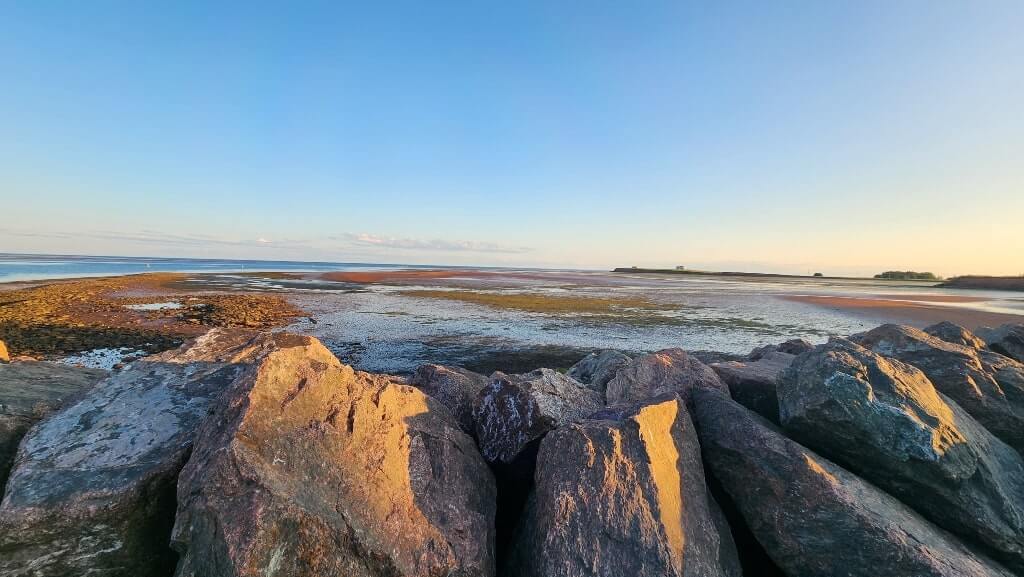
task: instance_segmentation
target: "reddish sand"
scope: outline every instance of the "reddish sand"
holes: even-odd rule
[[[494,276],[494,273],[470,270],[395,270],[397,271],[351,272],[329,272],[319,276],[324,280],[365,284],[407,280],[452,278],[457,277],[477,277]]]
[[[885,299],[897,301],[937,302],[956,303],[983,302],[990,299],[982,297],[955,295],[913,294],[908,294],[904,295],[873,295],[871,298]]]
[[[799,295],[787,295],[784,299],[853,313],[882,322],[896,322],[922,327],[942,321],[950,321],[972,330],[982,326],[995,326],[1006,323],[1017,323],[1024,322],[1024,315],[1018,315],[974,310],[965,308],[926,304],[922,302],[911,302],[911,298],[917,301],[950,302],[977,302],[983,298],[934,295],[908,295],[899,297],[907,300],[879,297],[854,297]]]
[[[407,270],[388,271],[332,272],[320,274],[319,278],[331,281],[357,283],[361,284],[384,283],[435,279],[468,278],[478,279],[489,278],[510,278],[522,280],[545,280],[550,281],[567,280],[579,280],[579,276],[568,273],[542,272],[494,271],[462,269]]]

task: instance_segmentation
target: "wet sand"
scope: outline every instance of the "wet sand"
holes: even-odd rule
[[[319,275],[320,279],[331,281],[363,284],[386,283],[398,281],[410,281],[432,279],[442,279],[458,277],[465,277],[478,278],[488,276],[494,276],[495,273],[473,270],[395,270],[393,271],[376,271],[368,272],[358,271],[330,272]]]
[[[861,332],[883,323],[902,323],[922,327],[945,319],[971,328],[1024,321],[1024,300],[1011,293],[973,291],[969,294],[944,294],[941,289],[885,282],[745,279],[614,274],[595,271],[558,271],[440,268],[314,272],[155,273],[85,279],[0,283],[0,336],[16,353],[60,359],[122,348],[154,353],[215,326],[279,327],[318,337],[345,362],[365,371],[407,373],[427,362],[516,371],[535,363],[565,368],[592,349],[611,348],[637,353],[672,347],[743,354],[755,347],[797,337],[820,343],[832,336]]]
[[[786,295],[779,297],[785,300],[815,305],[826,309],[853,314],[882,323],[900,323],[919,327],[923,327],[943,321],[949,321],[973,330],[983,326],[995,326],[1007,323],[1024,323],[1024,315],[1005,314],[929,303],[959,303],[982,302],[985,298],[950,295],[887,295],[875,297],[856,297],[801,295]]]
[[[983,302],[990,299],[982,297],[954,295],[916,294],[881,294],[873,296],[879,299],[906,302],[925,302],[948,303],[960,303]]]
[[[0,291],[0,337],[14,354],[50,359],[100,349],[132,349],[152,353],[176,346],[185,339],[219,326],[240,326],[256,328],[271,328],[284,325],[302,313],[280,296],[255,293],[222,294],[175,289],[187,275],[176,273],[153,273],[120,276],[62,280],[51,282],[12,283]]]
[[[430,269],[426,270],[357,271],[345,271],[322,273],[315,277],[322,280],[360,284],[400,284],[415,283],[419,281],[457,279],[505,279],[579,282],[579,281],[608,283],[612,279],[601,279],[593,273],[579,273],[563,271],[535,272],[508,270],[454,269]]]

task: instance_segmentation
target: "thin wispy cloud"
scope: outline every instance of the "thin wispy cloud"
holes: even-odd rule
[[[109,231],[56,232],[50,231],[32,231],[0,229],[0,234],[13,237],[34,238],[65,239],[74,240],[78,239],[101,240],[168,246],[232,246],[241,247],[269,243],[266,239],[232,239],[207,235],[185,234],[177,234],[154,231],[121,232]],[[283,244],[294,246],[294,243],[287,242]]]
[[[527,247],[507,246],[495,243],[469,240],[429,239],[398,237],[367,233],[343,233],[333,236],[298,239],[269,239],[264,236],[253,238],[232,238],[209,235],[169,233],[149,230],[122,232],[101,230],[74,232],[0,229],[0,236],[11,238],[26,238],[49,239],[60,241],[94,241],[115,242],[122,245],[141,245],[168,249],[205,248],[213,247],[288,252],[290,256],[301,256],[304,252],[320,254],[330,253],[339,255],[381,255],[396,251],[429,253],[439,252],[522,254],[534,249]]]
[[[449,251],[470,252],[519,254],[530,252],[532,248],[500,245],[495,243],[464,240],[425,239],[394,237],[363,233],[346,233],[339,240],[346,240],[358,245],[379,247],[406,250]]]

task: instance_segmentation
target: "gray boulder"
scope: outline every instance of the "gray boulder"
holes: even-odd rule
[[[894,359],[888,359],[848,341],[836,339],[812,352],[798,357],[778,387],[783,427],[798,440],[897,497],[940,526],[984,547],[989,554],[1013,570],[1024,573],[1024,461],[1016,451],[995,437],[958,406],[940,394],[919,369]]]
[[[688,402],[690,391],[695,388],[714,388],[727,392],[728,388],[711,368],[703,363],[689,356],[681,349],[666,349],[634,359],[629,365],[619,370],[615,377],[607,383],[606,400],[609,405],[634,402],[665,393],[676,393]]]
[[[631,358],[622,352],[614,350],[604,350],[591,353],[571,367],[566,375],[588,386],[603,395],[608,383],[616,374],[622,368],[631,362]]]
[[[715,517],[717,509],[707,492],[697,438],[683,402],[671,394],[636,405],[602,411],[592,418],[554,430],[543,439],[537,459],[536,487],[518,534],[508,574],[526,577],[595,577],[601,575],[660,576],[729,576],[722,562],[734,572],[739,560],[735,549],[728,550],[732,537],[721,538]]]
[[[449,367],[427,363],[417,368],[409,383],[440,402],[450,410],[463,430],[471,435],[475,435],[475,425],[473,419],[473,407],[478,393],[489,382],[486,376],[458,367]]]
[[[188,456],[195,430],[206,415],[210,403],[240,371],[240,365],[251,352],[251,334],[235,331],[214,330],[177,350],[139,360],[96,385],[77,402],[53,414],[33,427],[23,440],[0,509],[0,574],[42,576],[93,575],[167,575],[172,571],[176,557],[168,545],[174,516],[176,476]]]
[[[929,523],[899,501],[856,476],[784,436],[768,422],[718,391],[698,388],[693,393],[697,429],[706,466],[732,498],[749,527],[774,562],[788,575],[840,575],[847,577],[1008,576],[1012,574],[994,562],[968,549],[953,536]]]
[[[1024,364],[1024,324],[1005,324],[996,328],[985,327],[978,329],[977,334],[988,346],[992,350]]]
[[[798,355],[813,349],[815,345],[804,339],[797,338],[789,340],[779,344],[767,345],[753,349],[746,358],[751,361],[756,361],[761,359],[771,353],[783,353],[793,355]]]
[[[106,376],[107,372],[103,370],[80,368],[50,362],[19,362],[0,365],[0,492],[5,485],[8,474],[15,458],[19,444],[32,425],[89,389]]]
[[[712,364],[711,367],[728,387],[733,399],[774,423],[779,423],[779,404],[776,388],[783,371],[791,365],[795,356],[791,354],[774,351],[765,354],[755,361],[737,361]]]
[[[552,429],[587,416],[604,407],[600,394],[565,375],[549,369],[539,369],[522,375],[509,375],[495,373],[486,387],[479,392],[474,409],[474,418],[479,447],[484,457],[490,462],[512,463],[526,446],[539,440]]]
[[[539,369],[522,375],[508,375],[498,372],[492,375],[489,385],[481,390],[475,403],[474,418],[479,449],[495,474],[498,498],[502,504],[496,515],[497,540],[504,544],[510,543],[533,485],[536,456],[542,438],[550,431],[558,427],[586,417],[604,406],[601,394],[568,377],[550,369]]]
[[[861,334],[852,336],[851,340],[884,356],[892,357],[913,365],[921,370],[939,391],[952,399],[995,435],[1019,451],[1024,451],[1024,365],[998,354],[946,342],[913,327],[887,324]]]
[[[947,321],[942,322],[929,326],[923,329],[924,332],[947,342],[979,350],[986,348],[985,342],[973,333],[960,325]]]
[[[177,576],[208,577],[267,575],[428,576],[485,577],[494,575],[495,481],[472,441],[442,404],[414,387],[398,384],[393,377],[358,372],[340,363],[318,340],[308,337],[280,333],[262,337],[261,354],[218,400],[198,433],[193,453],[179,478],[173,546],[181,555]]]

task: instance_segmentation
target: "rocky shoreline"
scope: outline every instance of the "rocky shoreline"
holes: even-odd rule
[[[1024,324],[972,332],[947,322],[923,330],[890,324],[818,346],[797,339],[756,349],[744,358],[701,361],[679,348],[632,356],[613,351],[593,352],[565,373],[543,368],[520,374],[477,374],[457,367],[423,366],[410,378],[353,371],[313,337],[240,328],[214,328],[174,349],[107,372],[22,360],[0,366],[0,478],[8,477],[0,512],[0,574],[11,575],[465,575],[721,575],[1010,576],[1024,571]]]

